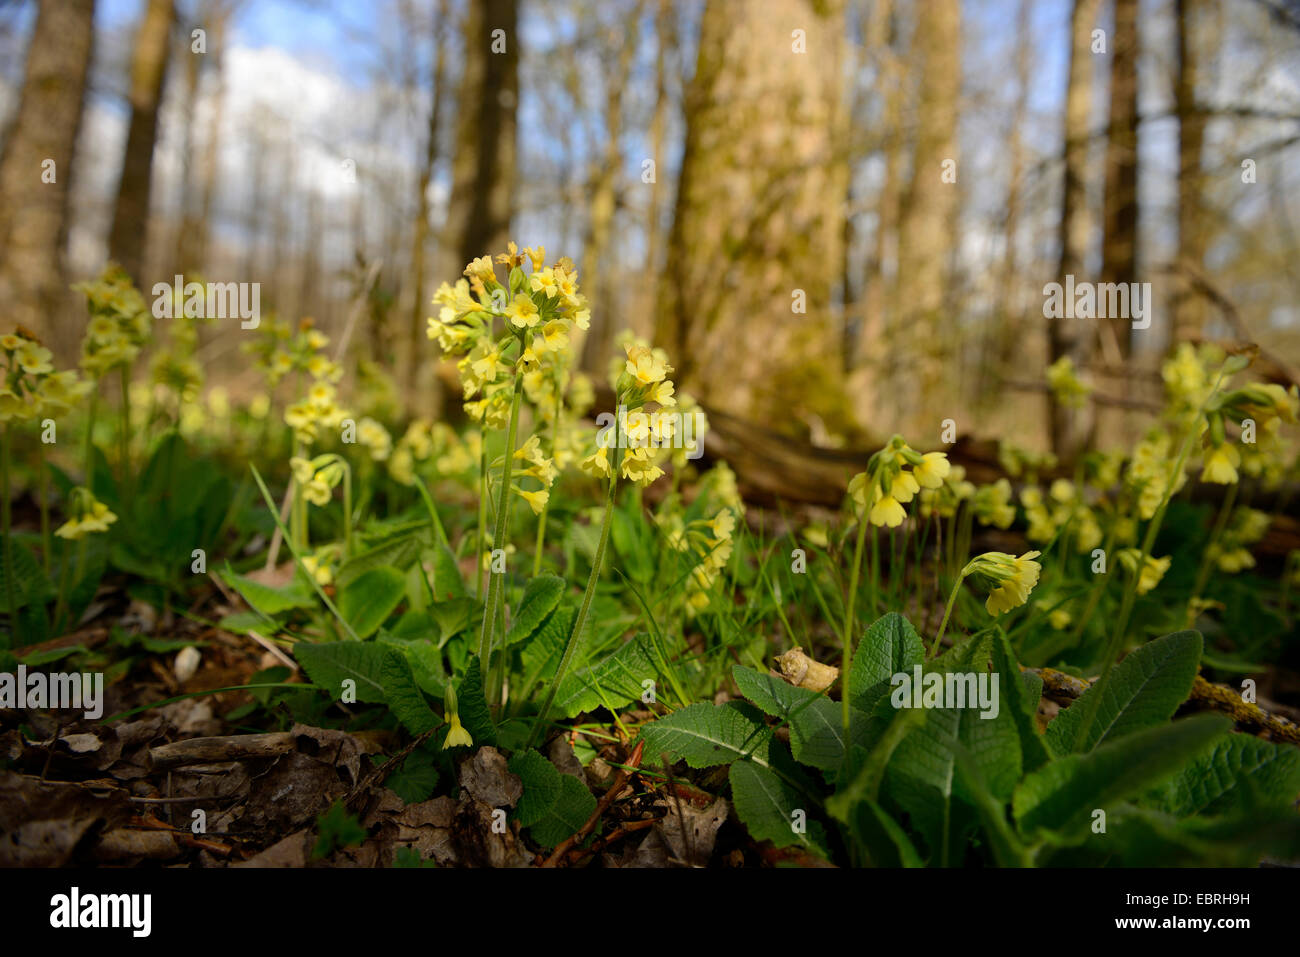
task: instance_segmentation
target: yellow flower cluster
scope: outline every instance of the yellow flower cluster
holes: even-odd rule
[[[867,470],[850,479],[848,490],[858,513],[867,511],[867,520],[874,526],[899,527],[907,516],[903,505],[910,502],[922,488],[940,489],[952,468],[943,452],[919,453],[910,447],[901,436],[894,435],[886,446],[871,457]]]
[[[305,398],[289,406],[285,411],[284,420],[293,430],[296,442],[303,446],[309,446],[315,442],[321,429],[336,429],[347,416],[347,412],[338,404],[335,386],[326,381],[318,381],[310,387]]]
[[[1172,475],[1177,458],[1177,451],[1169,434],[1160,430],[1154,430],[1136,446],[1128,465],[1126,476],[1129,489],[1135,497],[1139,516],[1144,520],[1151,519],[1167,493],[1171,496],[1176,493],[1186,484],[1187,472],[1179,470],[1176,475]]]
[[[919,494],[919,514],[926,518],[936,515],[942,518],[950,518],[955,515],[962,502],[973,500],[977,493],[976,486],[965,478],[965,468],[959,465],[952,465],[947,476],[939,488],[922,488]],[[1014,508],[1011,508],[1011,517],[1007,519],[1008,526],[1014,518]],[[1007,489],[1009,498],[1010,487],[1008,482]]]
[[[98,378],[114,367],[132,363],[149,337],[152,317],[143,297],[134,286],[126,272],[110,264],[97,280],[77,284],[72,287],[86,295],[90,317],[82,348],[81,366],[89,375]]]
[[[90,489],[83,487],[72,489],[68,505],[68,520],[56,530],[54,534],[67,540],[79,540],[89,534],[107,532],[118,517],[106,505],[98,500]]]
[[[303,498],[309,503],[321,507],[328,505],[332,498],[332,493],[344,476],[347,466],[340,456],[331,453],[319,456],[309,460],[303,457],[295,457],[290,460],[290,467],[294,478],[301,489]]]
[[[1256,562],[1249,547],[1263,538],[1271,522],[1271,517],[1268,513],[1242,506],[1234,510],[1230,520],[1217,540],[1206,547],[1209,556],[1219,570],[1229,574],[1234,574],[1255,566]]]
[[[1038,582],[1042,566],[1036,560],[1041,553],[1037,551],[1030,551],[1018,557],[1002,552],[988,552],[980,555],[970,561],[963,570],[962,577],[973,577],[991,589],[986,601],[986,609],[992,616],[998,616],[1026,603],[1031,592]]]
[[[54,371],[51,352],[22,330],[0,337],[0,352],[5,362],[5,370],[0,379],[0,422],[57,417],[66,413],[88,394],[94,384],[79,380],[74,370]]]
[[[317,382],[338,383],[343,373],[341,366],[326,356],[323,351],[330,342],[328,336],[316,329],[314,319],[305,318],[300,321],[296,334],[287,322],[273,319],[261,322],[259,337],[245,346],[244,350],[254,357],[254,366],[267,376],[269,385],[273,387],[291,373],[300,372]]]
[[[609,478],[613,473],[611,450],[618,454],[620,476],[642,486],[650,485],[665,473],[658,463],[664,458],[675,437],[675,416],[662,414],[662,409],[677,406],[673,382],[666,377],[673,371],[664,352],[639,342],[628,342],[624,347],[625,357],[615,384],[620,412],[614,424],[599,437],[595,451],[580,462],[580,468],[592,477]],[[647,405],[653,403],[660,408],[656,411],[646,412]]]
[[[1085,405],[1092,389],[1079,378],[1072,359],[1068,356],[1063,356],[1047,368],[1048,385],[1052,394],[1061,405],[1067,408],[1080,408]]]
[[[1079,490],[1066,479],[1058,478],[1051,484],[1047,498],[1037,486],[1026,486],[1021,493],[1021,502],[1024,507],[1028,528],[1025,536],[1033,542],[1048,542],[1067,524],[1079,552],[1088,552],[1100,545],[1103,538],[1102,529],[1093,511],[1084,500]]]
[[[1170,557],[1158,558],[1148,555],[1141,567],[1138,579],[1137,591],[1138,595],[1145,595],[1157,586],[1172,563]],[[1135,548],[1126,548],[1118,551],[1117,556],[1122,566],[1131,574],[1139,573],[1139,562],[1142,558],[1142,550]]]

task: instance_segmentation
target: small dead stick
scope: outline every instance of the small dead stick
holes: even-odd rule
[[[203,849],[222,856],[227,856],[232,852],[232,848],[225,844],[201,838],[183,829],[176,828],[170,824],[150,815],[132,815],[125,827],[132,829],[168,832],[185,844]]]
[[[653,817],[647,819],[621,824],[608,834],[594,841],[590,847],[573,849],[569,863],[573,863],[584,858],[601,852],[613,844],[636,832],[646,829],[658,823],[659,819]]]
[[[153,748],[149,751],[149,765],[154,771],[195,764],[219,763],[225,761],[274,757],[292,751],[295,747],[295,737],[289,732],[197,738],[179,741]]]
[[[436,726],[422,733],[393,755],[383,764],[374,768],[352,788],[344,800],[345,806],[350,809],[374,787],[382,783],[415,750],[428,740],[445,722],[441,722]]]
[[[555,867],[566,853],[590,834],[604,813],[627,785],[631,777],[640,766],[645,741],[640,741],[627,762],[627,767],[620,770],[614,781],[599,802],[596,809],[579,831],[562,842],[542,864],[541,867]]]

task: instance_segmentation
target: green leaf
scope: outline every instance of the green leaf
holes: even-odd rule
[[[1091,813],[1155,786],[1207,750],[1213,741],[1231,727],[1231,719],[1213,715],[1200,715],[1128,734],[1086,752],[1059,758],[1026,777],[1016,789],[1012,805],[1021,831],[1027,836],[1039,831],[1055,831],[1066,839],[1083,840],[1088,834]]]
[[[420,735],[437,727],[440,721],[431,709],[413,678],[411,668],[401,651],[390,646],[381,670],[386,702],[394,715],[412,735]]]
[[[44,604],[56,598],[56,592],[40,563],[29,549],[16,541],[12,541],[15,610],[21,608],[30,602]],[[5,560],[4,550],[0,548],[0,611],[6,611],[8,570]]]
[[[1153,640],[1132,652],[1116,665],[1107,679],[1092,686],[1068,708],[1058,714],[1046,730],[1045,741],[1054,753],[1062,755],[1075,751],[1084,752],[1138,730],[1157,726],[1167,722],[1190,693],[1198,667],[1203,643],[1201,635],[1194,631],[1184,631]],[[1099,694],[1100,701],[1086,741],[1076,742],[1086,702]]]
[[[366,571],[353,580],[350,585],[340,591],[338,603],[340,613],[360,638],[367,638],[375,632],[402,601],[405,593],[405,579],[401,572],[389,567],[378,567]]]
[[[457,687],[458,713],[463,726],[472,736],[475,746],[496,743],[496,731],[486,699],[481,671],[481,662],[477,655],[471,655],[465,675]]]
[[[315,601],[315,596],[308,585],[296,576],[285,586],[278,588],[267,586],[243,576],[234,573],[227,569],[220,573],[224,581],[238,592],[251,607],[266,617],[272,617],[288,610],[311,607]]]
[[[554,575],[546,574],[532,578],[526,585],[518,607],[515,611],[505,639],[505,645],[509,646],[531,637],[555,608],[563,595],[566,585],[564,579]]]
[[[293,647],[294,656],[315,685],[326,689],[335,700],[342,699],[344,691],[344,680],[354,681],[356,701],[368,703],[385,703],[383,671],[389,648],[380,644],[346,641],[327,643],[298,642]]]
[[[1000,692],[1003,697],[1002,707],[1008,711],[1014,722],[1020,741],[1024,770],[1028,772],[1036,770],[1050,760],[1050,753],[1038,729],[1036,714],[1041,695],[1042,679],[1031,672],[1021,672],[1008,638],[1000,631],[993,643],[992,651],[994,668],[1000,675]]]
[[[1218,741],[1209,753],[1199,756],[1152,796],[1152,802],[1165,812],[1180,817],[1196,814],[1216,815],[1239,811],[1248,812],[1262,806],[1291,806],[1300,790],[1300,749],[1290,745],[1273,743],[1246,734],[1232,734]]]
[[[340,567],[335,577],[336,586],[343,590],[363,574],[376,568],[387,567],[404,570],[412,565],[419,557],[421,550],[430,544],[428,529],[420,531],[399,535],[373,548],[352,557]]]
[[[794,758],[803,764],[829,771],[838,771],[843,765],[846,753],[844,740],[842,703],[833,701],[824,695],[794,686],[776,676],[761,673],[741,665],[733,665],[733,675],[742,694],[768,714],[787,721],[791,729],[791,742]],[[868,715],[851,707],[850,730],[851,744],[867,750],[871,744]]]
[[[886,782],[890,798],[911,815],[913,825],[925,838],[932,852],[939,853],[957,840],[954,799],[973,809],[975,796],[957,774],[958,758],[948,741],[956,740],[965,747],[982,774],[990,792],[1001,799],[1009,798],[1021,772],[1021,757],[1018,735],[1012,718],[1006,706],[1000,706],[997,718],[985,719],[973,708],[927,708],[924,724],[910,732],[898,747],[886,770]]]
[[[924,662],[925,653],[923,644],[916,630],[906,618],[897,613],[891,612],[881,617],[870,626],[857,648],[852,660],[849,687],[850,700],[853,706],[869,714],[879,700],[889,694],[891,678],[896,674],[912,672],[913,667]]]
[[[523,785],[522,795],[511,816],[522,827],[531,827],[547,817],[560,799],[563,790],[562,775],[554,765],[536,750],[529,750],[515,754],[508,763],[509,771],[521,778]]]
[[[793,685],[778,676],[762,673],[737,663],[732,669],[733,677],[742,695],[768,715],[788,721],[795,710],[807,706],[815,699],[823,696],[816,692]]]
[[[762,766],[768,766],[768,748],[771,734],[753,708],[738,702],[728,702],[721,705],[696,703],[643,726],[639,738],[645,742],[645,753],[655,765],[661,754],[667,754],[670,761],[685,760],[690,767],[699,768],[728,764],[747,756]]]
[[[769,768],[750,761],[738,761],[731,766],[729,773],[734,805],[740,818],[753,838],[759,841],[770,841],[777,848],[797,846],[822,856],[827,856],[824,830],[820,822],[810,819],[807,799]]]
[[[880,868],[923,867],[924,862],[904,830],[879,804],[869,798],[854,804],[849,814],[852,836],[866,848],[873,866]]]
[[[560,790],[558,796],[543,818],[531,828],[530,833],[534,840],[546,847],[554,847],[578,831],[596,810],[597,801],[584,784],[575,777],[567,774],[560,774]]]
[[[414,751],[403,761],[402,766],[385,779],[385,786],[396,793],[407,804],[420,803],[429,799],[435,790],[439,777],[435,756],[422,748]]]
[[[654,679],[658,673],[654,658],[653,643],[647,634],[641,633],[622,645],[612,654],[593,665],[569,672],[561,679],[552,711],[557,716],[567,718],[601,707],[616,709],[638,699],[643,693],[643,681]]]
[[[468,597],[454,554],[445,543],[439,543],[432,548],[434,559],[434,578],[432,584],[436,602],[441,602]]]

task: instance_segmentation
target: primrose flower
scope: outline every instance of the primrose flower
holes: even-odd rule
[[[540,515],[545,507],[549,498],[549,491],[545,489],[530,492],[525,490],[518,486],[513,486],[513,488],[529,505],[535,515]]]
[[[871,508],[868,521],[878,527],[884,526],[892,528],[900,526],[906,517],[906,513],[899,501],[889,494],[881,494]]]
[[[594,453],[582,460],[579,466],[581,470],[594,477],[602,477],[607,478],[611,476],[612,472],[608,456],[608,448],[601,446],[596,449]]]
[[[627,358],[625,364],[626,371],[641,387],[661,383],[672,370],[663,358],[648,347],[633,344],[626,348]]]
[[[98,501],[90,490],[80,486],[71,493],[70,502],[70,518],[55,531],[55,535],[70,540],[78,540],[90,534],[108,531],[110,525],[117,520],[117,516],[103,503]]]
[[[922,461],[913,467],[912,474],[920,487],[930,489],[939,489],[951,471],[951,466],[944,452],[932,452],[921,455]]]
[[[537,325],[540,320],[540,312],[532,297],[526,294],[517,293],[505,311],[505,314],[512,324],[518,328],[532,328]]]
[[[467,747],[473,745],[473,737],[463,728],[458,715],[458,706],[456,693],[452,682],[447,682],[445,696],[445,719],[451,727],[443,743],[444,749],[456,747]]]
[[[1141,568],[1136,592],[1140,595],[1145,595],[1157,586],[1170,566],[1171,562],[1171,557],[1157,558],[1148,555]],[[1134,548],[1128,548],[1118,551],[1118,558],[1123,566],[1131,573],[1138,571],[1138,563],[1142,556],[1141,550]]]
[[[1221,484],[1232,484],[1238,481],[1237,467],[1241,464],[1241,456],[1235,445],[1226,441],[1213,447],[1206,457],[1200,479],[1205,482]]]
[[[1031,591],[1038,582],[1041,566],[1036,560],[1041,553],[1037,551],[1030,551],[1019,557],[1000,552],[988,552],[976,557],[963,570],[963,576],[971,575],[993,587],[986,601],[986,610],[992,615],[996,616],[1025,604]]]

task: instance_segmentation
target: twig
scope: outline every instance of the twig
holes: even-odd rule
[[[628,767],[620,771],[609,788],[599,802],[595,810],[579,831],[562,842],[540,866],[544,867],[555,867],[566,853],[590,834],[604,813],[625,788],[632,776],[640,766],[645,741],[640,741],[627,762]]]

